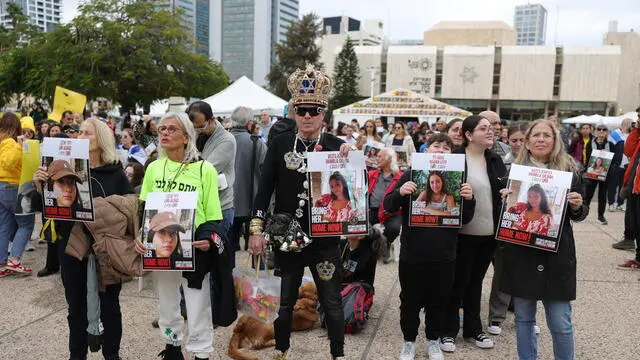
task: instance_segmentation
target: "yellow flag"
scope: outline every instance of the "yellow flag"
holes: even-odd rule
[[[64,111],[68,110],[74,113],[83,113],[86,102],[86,96],[82,94],[57,86],[56,85],[54,100],[53,111],[49,115],[49,119],[51,119],[59,122]]]

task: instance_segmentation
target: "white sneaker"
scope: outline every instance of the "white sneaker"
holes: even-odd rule
[[[489,349],[494,347],[494,341],[489,338],[482,332],[481,332],[472,338],[468,338],[468,342],[469,341],[473,343],[478,347],[484,349]]]
[[[499,322],[491,322],[487,329],[487,332],[492,335],[500,335],[502,331],[501,327]]]
[[[402,351],[400,355],[400,360],[414,360],[415,356],[415,342],[411,342],[405,341],[404,344]]]
[[[540,327],[536,325],[534,325],[534,330],[536,335],[539,335],[541,331]]]
[[[455,339],[450,337],[445,337],[441,339],[440,340],[439,346],[442,351],[452,353],[456,351]]]
[[[428,341],[427,350],[429,360],[444,360],[444,355],[441,350],[439,344],[439,340],[430,340]]]
[[[610,206],[608,208],[609,212],[613,212],[617,211],[615,206],[613,205],[608,205]]]

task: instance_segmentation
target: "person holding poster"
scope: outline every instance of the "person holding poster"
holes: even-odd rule
[[[160,146],[158,159],[150,164],[146,171],[141,189],[140,199],[146,201],[151,193],[186,192],[197,192],[197,202],[194,227],[196,235],[201,227],[222,220],[222,212],[218,195],[217,170],[209,163],[200,159],[196,144],[196,132],[192,123],[186,113],[168,113],[161,119],[158,128]],[[208,359],[213,350],[213,341],[212,308],[209,282],[211,265],[204,254],[215,247],[209,238],[200,238],[196,236],[192,244],[195,249],[195,272],[169,271],[154,271],[152,275],[156,291],[159,297],[159,327],[162,340],[167,345],[159,355],[164,360],[183,360],[182,349],[184,320],[180,312],[181,293],[179,289],[182,284],[187,312],[189,316],[188,327],[189,336],[186,342],[186,351],[195,353],[196,359]],[[150,220],[150,229],[156,233],[168,227],[174,229],[162,235],[165,239],[152,240],[162,248],[161,255],[170,255],[179,247],[177,241],[171,241],[171,237],[182,229],[176,225],[175,217],[159,212]],[[135,250],[144,255],[149,249],[138,238]],[[230,288],[221,290],[220,295],[234,291]]]
[[[5,113],[0,119],[0,168],[0,235],[0,278],[16,273],[31,274],[32,270],[21,263],[21,259],[34,227],[34,214],[16,216],[15,212],[22,166],[23,149],[21,143],[21,125],[16,115],[12,113]],[[8,253],[9,241],[12,241],[11,254]]]
[[[619,142],[618,144],[614,144],[608,140],[608,128],[604,125],[598,125],[596,128],[596,136],[593,140],[592,148],[593,146],[592,155],[596,154],[601,156],[590,156],[587,169],[585,173],[586,180],[586,186],[584,202],[586,206],[590,206],[591,201],[595,193],[596,187],[598,188],[598,213],[597,222],[602,225],[607,225],[608,222],[604,215],[607,203],[607,195],[610,178],[607,174],[608,170],[613,168],[617,168],[621,162],[624,142]],[[610,157],[606,161],[605,165],[604,156]]]
[[[401,122],[395,122],[394,128],[395,136],[389,136],[386,140],[385,145],[388,147],[394,147],[394,150],[399,154],[399,164],[400,168],[407,165],[408,161],[412,153],[416,151],[411,135],[407,134],[406,129],[405,123]],[[405,159],[403,163],[401,158]],[[404,155],[400,155],[401,153]]]
[[[500,156],[491,150],[494,140],[493,126],[488,119],[480,116],[469,116],[462,123],[463,147],[452,152],[466,155],[465,171],[466,179],[472,188],[476,202],[475,215],[471,221],[463,225],[458,235],[455,275],[454,284],[446,314],[444,335],[441,348],[447,352],[455,352],[455,339],[460,329],[459,312],[460,304],[464,304],[463,336],[482,349],[493,348],[494,342],[484,334],[480,313],[480,305],[483,280],[493,255],[495,247],[495,233],[500,215],[501,205],[500,191],[505,185],[506,168]]]
[[[407,169],[389,194],[384,197],[384,206],[387,211],[402,211],[402,226],[400,260],[398,268],[401,288],[400,324],[404,339],[404,343],[400,359],[413,359],[415,355],[415,343],[420,323],[419,315],[423,307],[425,308],[425,331],[428,344],[429,359],[444,359],[441,349],[444,345],[441,341],[445,339],[444,319],[454,281],[457,238],[460,227],[419,227],[410,225],[411,195],[416,193],[418,188],[416,183],[412,181],[412,169]],[[463,199],[462,223],[468,223],[473,218],[476,204],[470,184],[461,184],[460,193]],[[454,144],[446,134],[437,133],[427,143],[427,153],[450,154]],[[425,281],[424,275],[429,273],[430,281]]]
[[[265,230],[274,248],[276,265],[281,275],[281,294],[279,315],[274,324],[276,347],[275,359],[286,360],[289,348],[293,309],[305,267],[309,267],[317,287],[321,305],[325,311],[330,342],[330,353],[334,359],[344,357],[344,314],[342,306],[340,274],[341,265],[338,236],[329,236],[309,238],[311,220],[310,213],[311,185],[307,175],[308,157],[310,153],[322,151],[340,151],[343,156],[356,149],[335,136],[322,131],[322,121],[328,105],[328,96],[331,90],[331,77],[323,72],[315,69],[312,64],[303,69],[298,69],[288,78],[288,87],[292,96],[291,105],[297,125],[297,131],[281,133],[275,137],[266,154],[249,228],[249,245],[253,254],[263,253],[267,244]],[[297,230],[281,242],[271,237],[270,222],[266,222],[273,192],[276,196],[273,218],[279,219],[289,227],[293,225]],[[369,136],[376,136],[374,123],[368,120],[367,126],[373,125],[367,129]]]
[[[537,301],[542,301],[546,312],[548,325],[554,345],[554,355],[556,359],[575,359],[571,303],[576,297],[576,253],[571,221],[583,221],[590,211],[582,200],[581,167],[564,149],[559,131],[547,120],[535,120],[525,134],[525,147],[518,156],[514,164],[525,165],[530,167],[555,170],[572,173],[571,187],[566,196],[568,208],[564,213],[564,225],[561,229],[557,253],[512,243],[505,243],[502,276],[501,290],[512,296],[514,306],[518,355],[521,360],[537,360],[537,340],[535,332]],[[531,207],[541,209],[535,213],[543,220],[545,200],[537,189],[528,191]],[[505,198],[513,191],[509,189],[502,189],[501,194]]]
[[[82,231],[82,227],[74,227],[75,222],[48,218],[43,225],[43,232],[49,233],[57,247],[65,296],[68,306],[69,345],[70,359],[86,359],[88,350],[87,327],[87,272],[88,262],[86,257],[79,259],[65,252],[72,235],[89,243],[92,239]],[[106,124],[96,119],[88,119],[82,123],[78,139],[88,140],[89,164],[91,171],[91,194],[92,198],[114,195],[132,194],[133,192],[115,152],[115,140]],[[104,290],[98,293],[100,301],[100,314],[104,329],[102,337],[102,353],[105,359],[118,359],[122,334],[122,324],[119,297],[122,285],[118,283],[105,286]],[[76,174],[61,162],[47,166],[41,166],[35,174],[34,179],[38,192],[43,192],[42,184],[48,182],[51,177],[59,179],[70,178],[72,180],[61,187],[75,189]],[[73,195],[63,195],[63,203],[70,204],[73,200]],[[43,204],[38,204],[39,209],[43,209]]]
[[[367,120],[363,127],[365,131],[364,135],[359,136],[356,142],[356,146],[358,150],[364,150],[365,146],[370,143],[375,142],[373,143],[378,143],[382,142],[381,137],[377,134],[376,129],[376,123],[372,120]]]

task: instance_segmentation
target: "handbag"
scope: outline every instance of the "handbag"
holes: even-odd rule
[[[312,239],[303,231],[298,221],[294,219],[292,215],[285,213],[278,213],[270,216],[266,223],[264,232],[266,241],[272,243],[281,251],[286,252],[298,252],[300,251],[312,243]]]
[[[237,267],[233,269],[233,279],[237,304],[237,309],[245,314],[262,322],[269,323],[273,322],[277,318],[280,305],[281,278],[275,276],[268,271],[260,271],[260,262],[265,261],[264,256],[261,255],[256,258],[257,265],[254,271],[250,266],[250,262],[253,257],[249,257],[246,266],[242,267]]]

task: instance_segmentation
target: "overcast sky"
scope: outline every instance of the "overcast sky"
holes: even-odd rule
[[[379,19],[383,21],[386,33],[392,40],[419,39],[423,38],[423,32],[439,21],[478,21],[501,20],[513,26],[514,6],[527,3],[522,0],[492,0],[488,1],[470,0],[300,0],[300,15],[313,12],[322,17],[344,15],[361,20],[370,19]],[[609,20],[619,20],[619,31],[628,31],[632,28],[640,32],[640,0],[551,0],[530,3],[540,3],[548,10],[547,29],[547,45],[559,44],[566,45],[601,45],[603,34],[607,32]],[[75,16],[78,0],[63,0],[63,21],[67,22]]]

